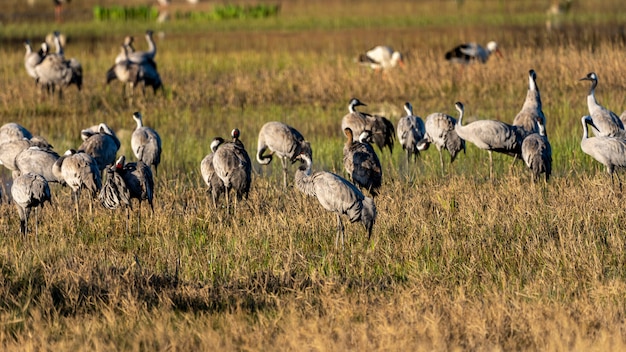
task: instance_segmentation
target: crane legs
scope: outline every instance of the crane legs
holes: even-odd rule
[[[344,226],[341,220],[341,218],[339,213],[337,213],[337,230],[335,242],[335,249],[339,248],[338,247],[338,243],[339,237],[341,234],[341,238],[342,250],[344,247]]]
[[[283,184],[285,190],[287,187],[287,162],[286,157],[281,157],[281,160],[283,172]]]
[[[445,174],[443,158],[441,149],[438,149],[439,155],[440,163],[442,174],[442,176],[445,176]]]

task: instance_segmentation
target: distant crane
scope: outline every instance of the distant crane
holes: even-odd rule
[[[229,194],[231,189],[235,189],[237,201],[248,197],[251,183],[251,172],[252,168],[249,156],[243,144],[239,139],[240,133],[239,129],[233,129],[231,133],[233,140],[232,142],[224,143],[218,147],[213,156],[213,164],[216,174],[223,182],[226,189],[226,195],[227,209],[229,212],[230,206]],[[235,209],[237,204],[235,201]]]
[[[123,96],[132,98],[134,92],[134,88],[141,82],[141,64],[135,63],[127,59],[127,53],[128,47],[122,44],[122,53],[126,56],[124,60],[118,61],[116,58],[116,62],[106,73],[106,83],[108,84],[113,80],[117,79],[123,83]]]
[[[368,240],[371,239],[372,230],[377,216],[377,210],[373,199],[365,196],[358,188],[348,181],[337,175],[329,172],[319,171],[312,173],[311,169],[312,161],[307,155],[301,154],[296,157],[304,162],[295,173],[295,184],[296,188],[306,195],[316,197],[324,209],[336,213],[337,219],[337,229],[335,241],[335,249],[338,245],[339,236],[341,236],[342,248],[344,244],[344,226],[341,219],[341,215],[346,214],[352,223],[359,221],[364,225],[368,234]]]
[[[160,163],[162,147],[161,139],[158,133],[153,129],[143,125],[142,114],[139,112],[133,112],[133,118],[137,124],[131,138],[131,145],[133,152],[137,159],[142,161],[154,169],[154,175],[158,175],[158,166]]]
[[[356,110],[356,106],[367,106],[356,98],[352,98],[349,103],[349,113],[342,118],[342,131],[349,127],[352,131],[355,139],[365,130],[371,131],[372,135],[372,140],[379,148],[382,152],[384,147],[388,147],[392,154],[395,135],[395,129],[391,121],[384,117],[360,112]]]
[[[500,58],[502,55],[495,41],[490,41],[485,48],[474,42],[470,43],[461,44],[452,49],[445,54],[445,59],[452,62],[465,64],[469,64],[473,62],[486,63],[492,53],[496,53]]]
[[[98,197],[105,208],[110,209],[115,209],[121,206],[127,207],[127,221],[130,222],[130,210],[132,206],[131,200],[136,198],[139,202],[137,229],[140,236],[141,208],[141,204],[143,200],[147,200],[153,213],[153,197],[154,183],[151,170],[149,166],[140,160],[136,162],[129,163],[125,163],[125,157],[121,156],[112,166],[107,168],[107,178],[105,183],[102,188]]]
[[[414,115],[412,106],[408,101],[403,105],[407,115],[399,119],[397,126],[397,137],[402,147],[406,152],[407,165],[412,156],[414,160],[419,156],[418,142],[422,140],[426,133],[425,125],[422,119],[418,116]]]
[[[129,60],[128,55],[135,52],[135,50],[133,46],[134,41],[134,37],[132,36],[126,36],[122,45],[122,49],[115,59],[115,64],[125,61]]]
[[[34,68],[41,63],[45,57],[47,53],[47,44],[42,45],[42,48],[37,51],[33,51],[30,40],[25,40],[24,44],[26,51],[24,58],[24,65],[27,72],[33,79],[37,79],[37,74]]]
[[[38,232],[38,217],[36,208],[40,206],[43,208],[46,201],[51,202],[51,193],[48,183],[44,177],[38,174],[30,173],[25,173],[14,179],[11,190],[11,194],[19,213],[20,221],[20,229],[24,237],[27,233],[27,225],[29,216],[32,208],[35,208],[36,217],[35,224],[35,231],[36,237]]]
[[[204,181],[208,187],[208,191],[211,192],[214,207],[217,208],[217,202],[220,196],[226,192],[226,188],[223,181],[218,177],[215,171],[213,164],[213,157],[216,151],[220,145],[224,143],[224,139],[220,137],[215,137],[212,141],[210,145],[211,153],[205,156],[201,162],[201,173]]]
[[[525,101],[521,110],[516,116],[513,122],[513,126],[518,126],[530,133],[534,133],[538,132],[538,126],[542,124],[545,128],[546,120],[542,108],[540,93],[536,83],[536,72],[531,69],[528,74],[528,81],[529,87]]]
[[[605,166],[607,172],[611,177],[612,184],[614,184],[613,176],[616,167],[626,168],[626,142],[623,138],[617,137],[605,136],[589,137],[587,125],[597,128],[592,117],[588,115],[582,117],[581,120],[583,127],[583,134],[581,142],[581,148],[583,152],[589,155]],[[618,174],[616,174],[621,192],[622,188],[622,184]]]
[[[459,137],[474,144],[480,149],[487,150],[489,154],[490,172],[490,178],[493,178],[493,168],[492,153],[493,151],[516,157],[521,157],[521,147],[523,140],[529,133],[520,127],[510,125],[500,121],[492,120],[481,120],[475,121],[466,125],[462,125],[462,120],[464,113],[464,105],[458,101],[455,105],[460,114],[455,129]]]
[[[522,158],[533,173],[533,179],[536,183],[541,173],[545,173],[545,182],[547,183],[551,175],[552,163],[552,153],[551,146],[547,137],[545,126],[539,118],[535,121],[538,126],[538,132],[529,135],[522,141]]]
[[[369,131],[362,132],[358,142],[354,142],[351,128],[347,128],[343,131],[347,138],[343,150],[343,161],[344,167],[351,179],[353,183],[368,190],[373,197],[378,196],[378,191],[382,184],[382,168],[379,159],[371,145],[368,142],[370,135]]]
[[[418,150],[423,151],[428,149],[430,144],[434,144],[438,150],[442,174],[444,174],[444,165],[442,153],[442,149],[448,150],[451,158],[451,163],[454,161],[458,153],[462,150],[465,152],[465,141],[458,136],[455,129],[457,121],[454,117],[443,113],[436,112],[427,116],[425,124],[425,133],[424,137],[417,145]]]
[[[267,165],[272,161],[274,153],[280,158],[283,171],[283,187],[287,188],[287,169],[289,160],[294,163],[298,154],[305,153],[312,159],[312,150],[309,142],[305,140],[301,133],[294,128],[281,122],[274,121],[265,123],[262,127],[259,133],[257,153],[256,158],[258,163],[262,165]],[[268,149],[271,151],[267,156],[263,153]]]
[[[79,203],[81,190],[84,189],[90,193],[92,199],[97,197],[98,193],[102,187],[102,183],[101,174],[96,161],[93,157],[86,153],[70,149],[57,159],[52,168],[53,172],[57,179],[63,180],[72,190],[72,197],[75,204],[76,216],[76,221],[79,222],[79,214],[80,208]],[[90,212],[93,212],[91,202],[90,204]]]
[[[59,37],[60,33],[54,32],[54,39],[57,50],[57,54],[47,54],[39,65],[35,66],[35,71],[37,75],[37,83],[41,84],[47,87],[49,93],[53,93],[58,86],[59,92],[59,98],[62,98],[62,89],[74,83],[80,92],[82,85],[82,65],[74,57],[69,60],[65,59],[64,52]]]
[[[598,103],[595,97],[595,92],[598,82],[598,78],[595,72],[591,72],[579,80],[587,80],[592,82],[590,90],[587,98],[587,102],[589,113],[589,115],[593,121],[595,128],[594,134],[597,136],[604,136],[626,138],[626,132],[624,129],[624,125],[618,116],[614,113]]]
[[[84,141],[78,149],[92,156],[98,162],[98,169],[102,172],[108,165],[112,165],[115,161],[116,155],[121,145],[120,141],[110,127],[104,123],[98,124],[98,131],[94,132],[91,128],[87,129],[81,131],[81,137]]]
[[[382,70],[392,68],[398,66],[398,65],[402,67],[404,66],[402,55],[400,52],[394,50],[388,46],[380,45],[374,47],[366,52],[360,55],[358,59],[359,63],[366,65],[375,70]]]

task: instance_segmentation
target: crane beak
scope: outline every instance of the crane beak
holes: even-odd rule
[[[584,77],[579,80],[579,81],[590,80],[588,77]]]

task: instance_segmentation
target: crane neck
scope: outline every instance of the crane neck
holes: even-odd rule
[[[55,35],[54,40],[54,41],[56,48],[56,54],[60,56],[64,56],[64,53],[63,48],[61,44],[60,39],[58,35]]]
[[[148,51],[151,55],[153,58],[156,53],[156,46],[152,36],[152,33],[147,33],[146,36],[146,40],[148,44]]]
[[[593,79],[592,82],[589,92],[589,96],[593,97],[593,98],[595,102],[595,90],[598,84],[597,79]]]
[[[583,141],[588,138],[588,130],[587,121],[586,123],[585,118],[582,119],[583,130],[583,134],[582,139]]]

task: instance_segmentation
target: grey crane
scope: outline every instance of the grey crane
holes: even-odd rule
[[[97,161],[99,170],[103,171],[107,165],[112,165],[115,161],[116,155],[121,145],[119,140],[109,126],[104,123],[99,123],[97,132],[95,132],[90,128],[81,131],[81,137],[84,141],[78,149],[90,155]]]
[[[53,166],[52,170],[57,179],[61,179],[71,188],[73,201],[75,205],[76,215],[76,221],[79,222],[79,203],[81,191],[83,189],[90,193],[92,199],[96,198],[102,186],[101,174],[96,161],[93,157],[86,153],[77,151],[73,149],[70,149],[57,159]],[[91,202],[90,204],[90,212],[93,212]]]
[[[312,150],[309,142],[305,140],[302,134],[294,128],[282,122],[272,121],[264,124],[259,132],[257,153],[256,158],[257,162],[262,165],[267,165],[272,161],[274,153],[280,158],[283,172],[283,187],[287,187],[288,162],[291,161],[292,163],[296,161],[295,157],[303,152],[312,158]],[[268,148],[271,152],[267,155],[263,155]]]
[[[417,145],[418,150],[423,151],[428,149],[430,144],[434,144],[438,150],[442,174],[444,174],[444,164],[443,160],[442,149],[448,150],[451,158],[451,163],[453,162],[460,151],[465,152],[465,141],[457,135],[455,128],[457,121],[454,117],[440,112],[430,114],[426,117],[425,126],[425,133],[424,137]]]
[[[16,161],[16,157],[23,151],[31,147],[38,147],[44,149],[50,149],[53,147],[42,137],[38,136],[34,136],[29,139],[25,138],[10,141],[0,144],[0,164],[4,165],[8,169],[13,172],[13,178],[17,177],[20,173]]]
[[[223,182],[226,189],[226,193],[227,210],[230,211],[230,205],[229,194],[231,189],[235,189],[237,201],[248,197],[251,183],[251,161],[247,152],[243,144],[239,139],[240,131],[236,128],[230,133],[234,141],[221,144],[214,153],[213,158],[213,164],[216,174]],[[237,204],[235,201],[235,210]]]
[[[140,160],[136,162],[126,163],[125,156],[121,156],[113,165],[107,168],[107,179],[98,196],[103,206],[108,209],[116,209],[121,206],[127,207],[127,221],[130,222],[130,210],[132,207],[132,199],[137,199],[139,203],[137,229],[140,236],[141,208],[141,204],[143,200],[147,200],[150,205],[152,212],[154,212],[153,203],[153,199],[154,183],[151,170],[149,166]]]
[[[358,142],[354,142],[351,128],[347,128],[343,131],[347,138],[343,150],[343,161],[344,167],[351,179],[353,183],[368,190],[373,197],[378,196],[378,191],[382,184],[382,168],[379,159],[371,145],[368,142],[370,135],[369,131],[362,132]]]
[[[16,123],[13,122],[5,124],[0,127],[0,145],[6,142],[14,140],[20,140],[25,138],[28,139],[32,138],[32,133],[24,127]]]
[[[25,40],[24,44],[26,51],[24,58],[24,65],[28,75],[35,79],[37,78],[37,74],[35,70],[35,67],[40,64],[43,60],[47,53],[47,44],[44,43],[41,48],[37,51],[33,51],[33,49],[30,40]]]
[[[48,183],[44,177],[38,174],[32,173],[25,173],[14,179],[11,191],[12,198],[18,210],[20,221],[20,231],[26,236],[28,227],[27,225],[29,216],[32,208],[35,208],[36,217],[35,224],[35,231],[36,237],[38,230],[37,207],[41,206],[43,208],[46,201],[51,203],[51,193]]]
[[[545,125],[543,124],[541,119],[537,119],[536,123],[538,126],[538,132],[529,135],[522,141],[522,158],[533,174],[533,179],[536,183],[541,173],[545,173],[545,182],[547,183],[551,175],[552,161],[552,154],[551,147],[546,132]]]
[[[390,46],[380,45],[372,48],[366,52],[359,55],[358,62],[364,65],[366,65],[375,70],[383,70],[399,66],[404,66],[403,58],[401,53],[392,49]]]
[[[116,56],[115,60],[115,64],[128,60],[128,54],[136,52],[133,46],[134,41],[134,37],[132,36],[126,36],[122,45],[122,49],[120,53]]]
[[[80,92],[82,85],[82,65],[74,58],[67,60],[64,55],[64,52],[59,39],[59,33],[55,32],[54,38],[57,49],[57,54],[48,54],[39,65],[35,66],[35,71],[37,75],[37,83],[44,85],[48,88],[49,93],[53,93],[58,86],[59,92],[59,97],[62,98],[62,89],[74,83]]]
[[[397,134],[398,140],[406,154],[407,165],[412,156],[414,160],[419,156],[418,142],[422,140],[425,137],[426,131],[425,125],[422,119],[418,116],[414,115],[412,106],[409,102],[405,102],[404,107],[407,114],[398,121],[397,128]]]
[[[140,64],[147,62],[145,61],[150,61],[154,62],[155,57],[157,52],[156,45],[153,38],[153,30],[147,30],[145,34],[146,41],[148,44],[148,51],[133,51],[128,52],[128,60]],[[130,44],[132,45],[132,40]]]
[[[354,135],[355,141],[365,129],[371,131],[372,135],[372,140],[379,148],[382,152],[384,147],[388,147],[392,154],[395,135],[395,129],[391,121],[384,117],[376,115],[372,115],[357,111],[356,106],[367,106],[356,98],[352,98],[349,103],[349,113],[342,118],[342,132],[346,128],[350,128]]]
[[[469,64],[473,62],[486,63],[492,53],[496,53],[500,58],[502,55],[495,41],[490,41],[485,48],[475,42],[469,43],[461,44],[452,49],[445,54],[445,59],[451,62],[466,64]]]
[[[226,192],[226,188],[223,181],[218,177],[215,171],[213,164],[213,157],[216,151],[220,145],[224,143],[224,139],[220,137],[215,137],[212,141],[210,146],[211,152],[202,159],[201,164],[201,173],[204,181],[208,187],[208,191],[211,192],[214,207],[217,208],[217,202],[220,196]]]
[[[475,121],[466,125],[462,125],[462,120],[464,113],[464,107],[462,103],[458,102],[454,104],[460,114],[455,129],[459,137],[474,144],[480,149],[487,150],[489,154],[490,172],[490,178],[493,178],[493,166],[492,153],[493,151],[516,157],[521,157],[521,147],[523,140],[529,133],[520,127],[507,124],[503,122],[495,120],[481,120]]]
[[[139,112],[134,112],[132,116],[136,123],[136,127],[131,138],[131,145],[133,152],[137,159],[142,161],[154,169],[154,175],[158,175],[158,166],[160,163],[162,147],[161,139],[158,133],[153,129],[149,127],[143,126],[143,115]]]
[[[537,133],[539,124],[545,126],[546,122],[545,116],[542,110],[542,106],[539,88],[536,83],[536,72],[531,69],[528,74],[528,82],[529,86],[525,100],[521,110],[514,119],[513,124],[514,126],[518,126],[531,133]]]
[[[614,113],[598,103],[595,97],[595,92],[598,82],[598,78],[596,72],[591,72],[579,80],[587,80],[592,82],[587,98],[587,102],[589,113],[595,127],[594,134],[597,136],[604,136],[626,138],[626,132],[624,129],[624,125],[618,116]]]
[[[128,60],[127,55],[128,46],[122,45],[122,54],[125,56],[124,60],[118,61],[116,57],[116,63],[106,72],[106,83],[108,84],[113,80],[117,79],[123,83],[123,90],[124,96],[132,97],[133,95],[134,89],[141,80],[141,64],[135,63]]]
[[[55,151],[50,148],[43,148],[36,146],[31,146],[18,154],[15,159],[15,164],[20,174],[33,173],[43,176],[47,182],[56,182],[61,184],[65,184],[62,179],[57,178],[52,169],[59,156]]]
[[[612,185],[614,181],[613,175],[616,167],[626,168],[626,142],[623,138],[617,137],[605,136],[589,137],[587,125],[597,128],[592,117],[588,115],[582,117],[581,120],[583,127],[583,134],[581,142],[581,148],[583,152],[589,155],[605,166],[607,172],[611,177]],[[622,184],[619,175],[615,174],[618,179],[620,190],[622,189]]]
[[[312,161],[307,155],[301,154],[297,156],[303,163],[296,172],[295,177],[295,185],[297,189],[308,196],[316,197],[324,209],[336,213],[337,221],[337,229],[335,241],[335,246],[337,249],[339,237],[341,236],[342,248],[344,244],[344,226],[341,219],[341,215],[347,215],[351,223],[359,221],[364,225],[368,234],[368,240],[371,239],[372,230],[377,216],[377,210],[373,199],[365,196],[357,187],[345,179],[335,174],[329,172],[321,171],[312,172]]]

